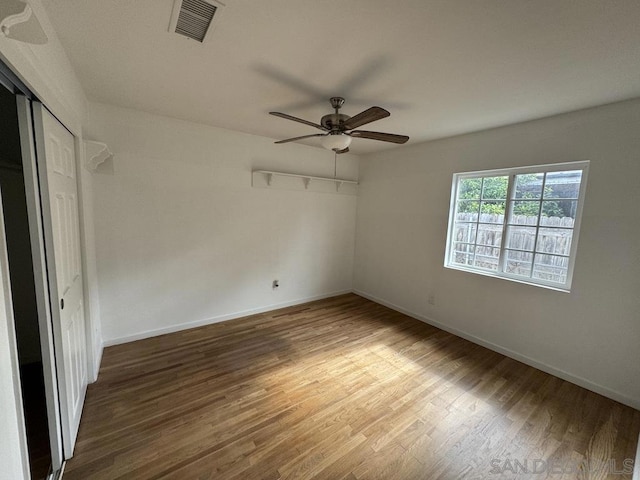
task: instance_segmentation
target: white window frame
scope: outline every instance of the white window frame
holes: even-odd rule
[[[589,160],[529,166],[458,173],[453,174],[444,266],[448,268],[491,277],[504,279],[516,282],[564,292],[570,292],[573,276],[587,182]],[[525,277],[504,271],[508,221],[511,215],[513,200],[513,189],[516,175],[539,173],[548,173],[568,170],[581,170],[582,174],[572,235],[566,280],[564,283],[552,282],[547,280]],[[499,176],[509,176],[504,217],[502,225],[502,236],[497,271],[493,271],[471,266],[458,264],[451,262],[451,254],[453,239],[456,207],[458,200],[458,186],[461,180],[469,178],[496,177]],[[536,226],[536,235],[541,227],[539,217]]]

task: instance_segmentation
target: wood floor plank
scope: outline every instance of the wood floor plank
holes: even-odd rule
[[[526,472],[512,471],[536,460],[563,466],[582,465],[580,473],[563,472],[548,478],[632,479],[623,469],[623,462],[634,457],[640,425],[640,412],[357,296],[350,294],[105,349],[99,380],[89,387],[74,457],[67,464],[64,480],[167,479],[229,480],[324,479],[433,479],[528,478]],[[495,464],[503,468],[506,476],[495,474]]]

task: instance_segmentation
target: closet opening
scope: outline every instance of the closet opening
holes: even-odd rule
[[[0,84],[0,189],[3,208],[9,267],[9,273],[18,355],[22,396],[31,474],[33,480],[47,479],[52,470],[52,459],[42,353],[28,215],[16,96]]]

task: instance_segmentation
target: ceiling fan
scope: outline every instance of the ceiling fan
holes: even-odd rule
[[[322,146],[339,154],[348,152],[352,137],[370,139],[400,144],[404,144],[409,140],[408,136],[362,130],[353,130],[358,127],[390,116],[390,112],[378,106],[374,106],[352,117],[339,113],[340,108],[345,104],[345,99],[341,97],[330,97],[331,106],[335,109],[335,113],[324,115],[319,124],[302,119],[280,112],[268,112],[272,115],[305,124],[316,128],[325,132],[286,139],[274,142],[278,144],[292,142],[313,137],[323,137]]]

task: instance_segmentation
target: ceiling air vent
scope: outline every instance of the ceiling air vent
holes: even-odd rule
[[[174,32],[189,38],[202,42],[212,30],[212,24],[214,17],[218,19],[221,9],[225,5],[215,0],[176,0],[174,6],[169,31]]]

